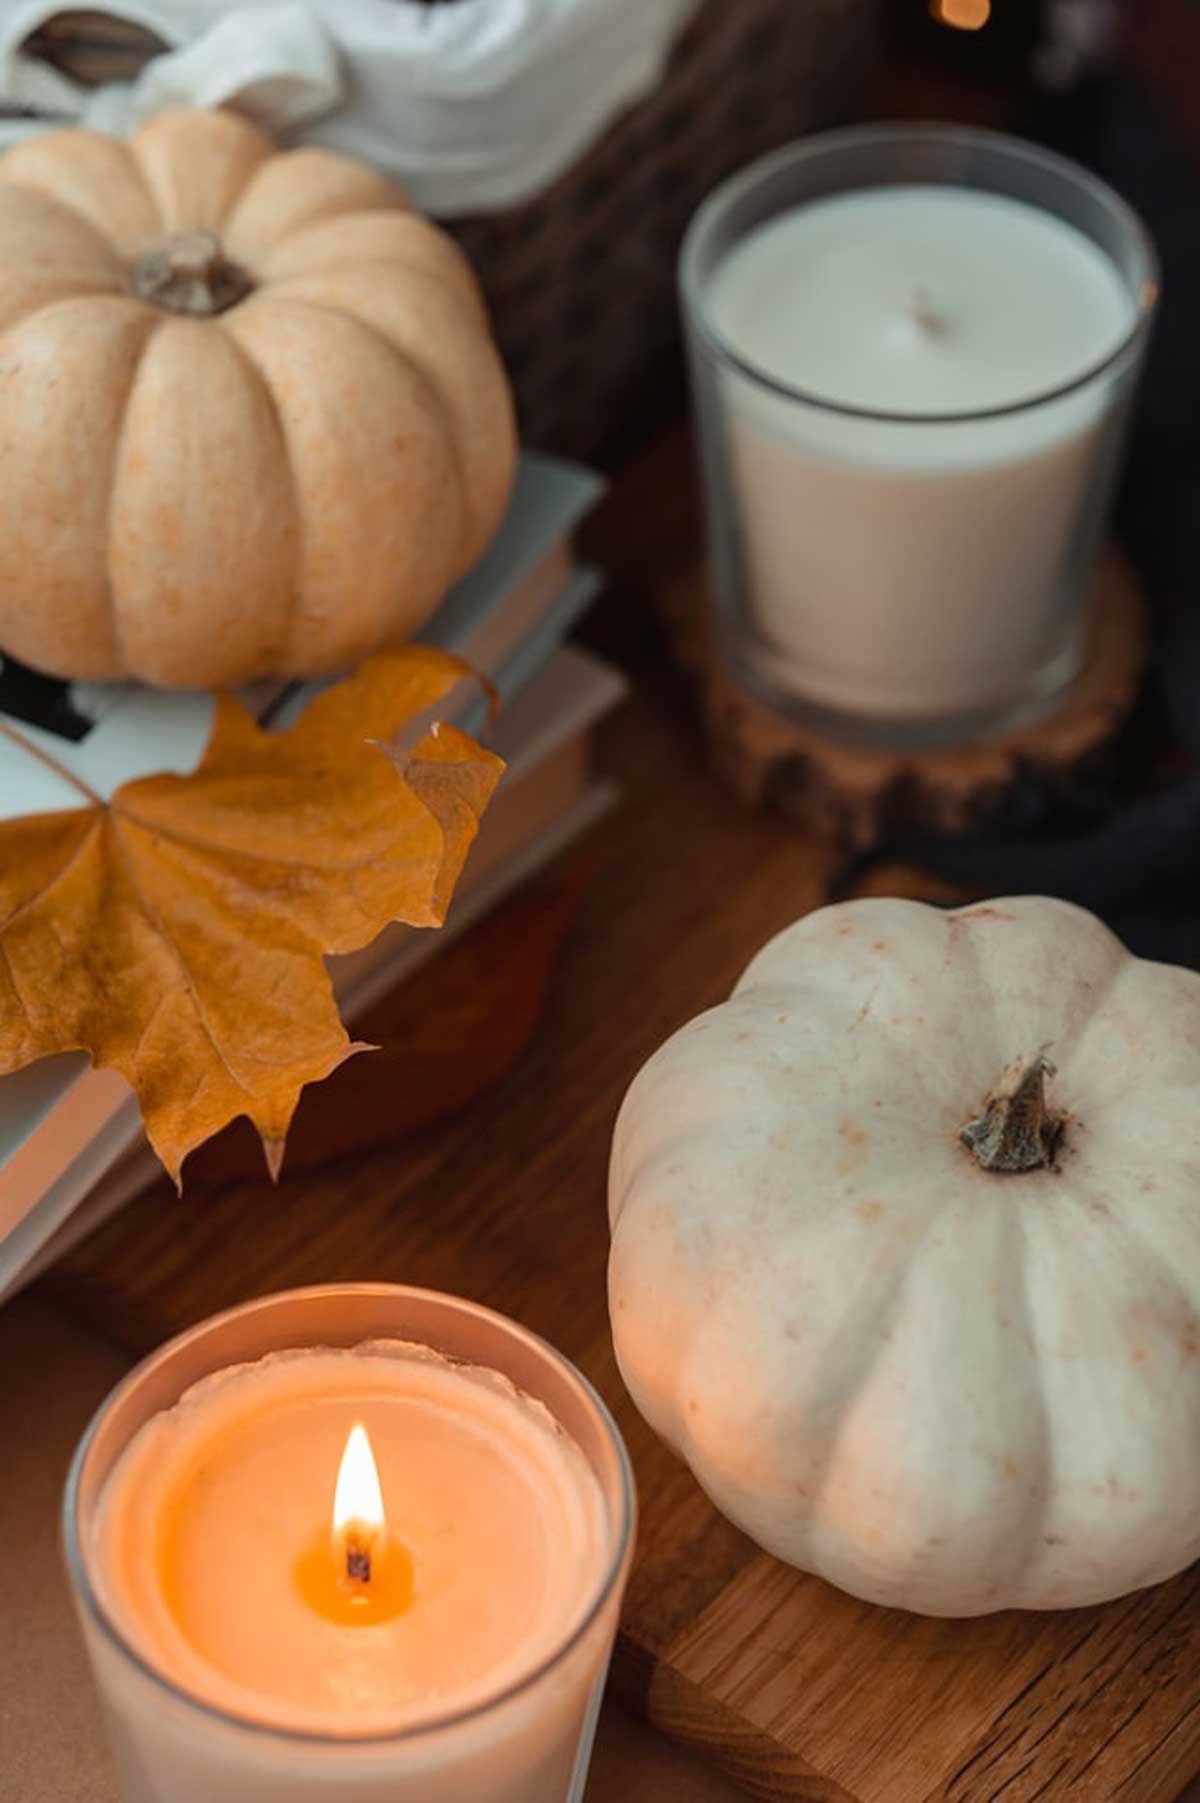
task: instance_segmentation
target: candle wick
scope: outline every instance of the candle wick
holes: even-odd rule
[[[372,1571],[371,1552],[369,1546],[356,1537],[352,1536],[347,1539],[345,1564],[347,1580],[357,1584],[370,1584]]]
[[[936,309],[927,291],[919,286],[913,290],[909,308],[911,316],[920,329],[932,337],[940,337],[945,335],[948,328],[946,317]]]

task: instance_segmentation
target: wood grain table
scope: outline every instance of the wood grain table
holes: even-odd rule
[[[1177,1581],[1109,1618],[999,1618],[956,1644],[943,1625],[868,1610],[756,1554],[641,1423],[618,1382],[607,1321],[605,1175],[612,1124],[625,1087],[648,1053],[684,1020],[726,995],[750,954],[774,932],[825,898],[831,857],[797,832],[738,806],[713,780],[654,624],[654,595],[696,556],[696,520],[685,444],[673,441],[619,484],[591,530],[588,552],[608,564],[613,584],[592,636],[634,673],[636,697],[604,734],[603,761],[625,788],[625,804],[588,846],[594,869],[535,1037],[507,1078],[447,1124],[396,1144],[372,1145],[286,1179],[275,1193],[261,1179],[190,1185],[181,1201],[158,1183],[41,1283],[42,1296],[128,1357],[210,1312],[266,1290],[331,1279],[396,1280],[467,1293],[528,1322],[581,1364],[614,1406],[637,1468],[643,1519],[615,1677],[625,1700],[720,1757],[753,1795],[897,1803],[952,1797],[963,1803],[1021,1803],[1040,1797],[1154,1803],[1174,1795],[1200,1765],[1200,1716],[1189,1713],[1200,1635],[1194,1578]],[[779,1757],[779,1719],[803,1711],[823,1765]],[[725,1620],[733,1594],[751,1605],[758,1637]],[[617,1727],[601,1768],[629,1748]],[[1005,1672],[1008,1689],[991,1691],[993,1669]],[[687,1796],[665,1777],[657,1795]],[[1115,1728],[1104,1698],[1121,1700]],[[896,1710],[910,1711],[898,1744]]]

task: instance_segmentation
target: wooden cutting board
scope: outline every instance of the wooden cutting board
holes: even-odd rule
[[[869,1608],[748,1551],[709,1601],[660,1638],[648,1603],[633,1611],[626,1632],[639,1649],[646,1711],[666,1731],[707,1749],[755,1796],[853,1803],[1031,1803],[1034,1798],[1157,1803],[1176,1798],[1196,1769],[1200,1729],[1196,1672],[1200,1603],[1196,1573],[1106,1608],[1039,1617],[1007,1614],[971,1623],[940,1623]]]

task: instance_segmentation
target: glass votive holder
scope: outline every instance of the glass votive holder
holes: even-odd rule
[[[630,1463],[612,1417],[585,1378],[547,1343],[510,1320],[471,1302],[419,1289],[381,1284],[346,1284],[298,1290],[250,1302],[186,1331],[147,1358],[110,1395],[89,1426],[72,1463],[64,1503],[65,1553],[83,1632],[105,1711],[125,1803],[455,1803],[579,1803],[633,1546],[636,1503]],[[341,1348],[371,1354],[380,1342],[414,1348],[451,1374],[483,1374],[506,1395],[531,1399],[544,1434],[568,1436],[596,1480],[580,1595],[573,1617],[529,1669],[507,1669],[503,1683],[388,1732],[308,1731],[290,1712],[283,1727],[270,1711],[219,1705],[162,1659],[130,1620],[107,1565],[106,1487],[140,1430],[158,1425],[195,1384],[221,1385],[269,1356]],[[169,1591],[166,1554],[158,1547],[149,1582]],[[367,1661],[382,1628],[354,1626]],[[212,1585],[245,1583],[215,1556]],[[504,1431],[485,1415],[480,1434]],[[485,1520],[496,1499],[483,1496],[479,1506]],[[268,1509],[284,1499],[267,1495],[256,1506]],[[158,1530],[147,1508],[147,1533]],[[337,1382],[358,1381],[352,1369]],[[345,1691],[355,1701],[352,1673]],[[366,1392],[377,1380],[363,1373]]]
[[[706,491],[711,583],[726,663],[780,711],[831,735],[906,748],[992,735],[1048,712],[1077,675],[1085,649],[1089,590],[1159,286],[1155,250],[1137,216],[1110,188],[1067,160],[1001,134],[943,126],[880,126],[824,133],[767,156],[719,186],[697,212],[682,246],[680,280]]]

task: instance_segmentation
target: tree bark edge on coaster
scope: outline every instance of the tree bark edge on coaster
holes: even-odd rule
[[[844,852],[864,853],[902,833],[956,834],[983,828],[999,814],[1015,786],[1035,783],[1050,799],[1069,796],[1076,786],[1095,777],[1136,700],[1147,649],[1145,611],[1138,585],[1128,565],[1113,551],[1100,563],[1091,598],[1088,646],[1078,678],[1050,713],[998,737],[921,750],[891,750],[836,740],[783,715],[741,681],[722,659],[705,573],[698,568],[666,590],[661,606],[676,657],[694,683],[713,768],[745,804],[771,809]]]

